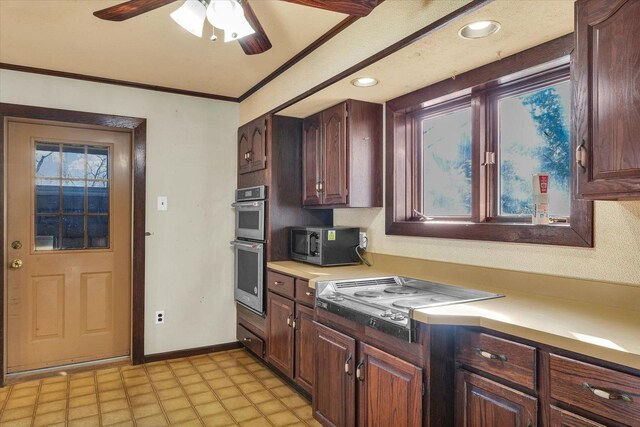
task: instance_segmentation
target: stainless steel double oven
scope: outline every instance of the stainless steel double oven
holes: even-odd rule
[[[235,201],[232,205],[235,209],[235,240],[230,243],[234,246],[235,261],[234,280],[235,284],[234,293],[235,300],[259,314],[264,314],[264,291],[263,286],[264,280],[266,209],[266,186],[258,186],[236,190]]]

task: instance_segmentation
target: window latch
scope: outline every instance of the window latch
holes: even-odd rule
[[[481,166],[493,165],[497,162],[495,161],[496,157],[495,152],[490,152],[488,151],[484,153],[484,161],[485,162],[481,163]]]

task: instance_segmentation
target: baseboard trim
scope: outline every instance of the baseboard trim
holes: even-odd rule
[[[160,353],[149,354],[144,356],[144,363],[154,362],[172,359],[187,357],[236,349],[243,347],[240,342],[235,341],[233,342],[225,343],[208,346],[172,351]]]

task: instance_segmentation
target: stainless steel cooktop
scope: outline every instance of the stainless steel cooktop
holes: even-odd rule
[[[316,283],[316,306],[408,341],[415,341],[415,326],[411,318],[414,309],[464,303],[500,297],[503,295],[431,282],[400,276],[381,277],[346,280],[325,281]]]

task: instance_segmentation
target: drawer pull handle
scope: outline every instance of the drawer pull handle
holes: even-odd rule
[[[274,285],[279,286],[283,286],[284,284],[284,282],[280,281],[274,281],[274,283],[273,281]]]
[[[629,396],[625,394],[620,393],[611,391],[607,391],[600,389],[596,388],[585,382],[584,381],[583,387],[588,390],[595,395],[602,398],[610,400],[620,400],[626,402],[633,402],[633,399]]]
[[[252,339],[247,337],[246,337],[242,339],[244,340],[242,341],[247,342],[252,342]]]
[[[351,376],[350,367],[350,361],[352,360],[352,356],[351,353],[345,363],[344,370],[345,368],[345,373],[350,376]]]
[[[505,355],[495,354],[484,350],[480,348],[477,348],[476,351],[479,355],[487,359],[496,360],[500,360],[504,362],[506,362],[508,359]]]
[[[313,296],[313,293],[311,292],[307,292],[309,291],[305,292],[305,295],[309,297]]]

